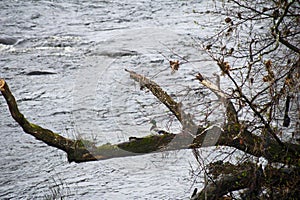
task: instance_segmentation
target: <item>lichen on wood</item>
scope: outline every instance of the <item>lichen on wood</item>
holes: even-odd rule
[[[153,95],[171,111],[182,125],[184,130],[189,133],[192,134],[196,135],[197,132],[199,127],[196,124],[190,114],[185,112],[182,108],[183,106],[182,104],[177,102],[165,91],[161,88],[158,84],[144,76],[137,73],[133,71],[125,69],[126,72],[129,72],[131,78],[142,85],[144,87],[145,87],[151,91]]]
[[[97,147],[93,142],[86,140],[73,140],[62,136],[50,130],[29,122],[19,110],[15,99],[10,91],[8,86],[4,80],[0,78],[0,90],[6,101],[12,116],[15,120],[23,129],[27,133],[42,141],[48,145],[62,150],[67,153],[69,162],[83,162],[107,159],[118,157],[130,156],[134,156],[148,153],[184,149],[190,149],[201,148],[205,137],[209,137],[209,131],[201,126],[196,126],[192,119],[187,117],[190,115],[179,110],[178,102],[176,102],[154,82],[134,72],[130,71],[130,75],[137,81],[143,81],[146,85],[165,105],[169,105],[169,109],[178,116],[182,123],[186,125],[186,130],[192,130],[194,134],[179,134],[151,135],[124,142],[117,144],[104,144]],[[237,123],[228,125],[219,130],[220,136],[216,143],[211,145],[220,145],[233,147],[255,156],[260,157],[262,156],[273,162],[280,162],[300,167],[300,160],[299,155],[300,149],[299,145],[289,144],[290,149],[284,149],[273,140],[270,140],[266,149],[261,149],[256,145],[265,143],[260,136],[255,135],[244,129]],[[188,118],[186,123],[183,116]]]

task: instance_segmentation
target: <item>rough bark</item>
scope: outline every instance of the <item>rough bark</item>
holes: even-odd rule
[[[23,128],[24,132],[28,133],[34,136],[35,138],[44,142],[50,146],[52,146],[67,152],[71,151],[72,147],[73,145],[74,147],[75,142],[74,140],[68,139],[63,137],[58,134],[54,133],[50,130],[41,127],[35,124],[29,122],[19,110],[16,101],[9,88],[5,81],[2,79],[0,79],[0,90],[8,105],[11,115],[16,122]]]
[[[212,172],[214,173],[218,173],[219,178],[209,184],[197,194],[197,198],[194,199],[203,200],[207,199],[211,200],[218,199],[229,193],[233,191],[237,191],[243,189],[251,187],[251,183],[252,184],[258,181],[256,181],[255,173],[255,169],[247,164],[244,163],[242,166],[235,166],[228,163],[220,165],[212,166],[213,170],[217,171],[218,170],[218,172]],[[223,168],[215,169],[219,167]]]
[[[132,140],[118,144],[107,144],[96,147],[92,142],[85,140],[74,140],[66,138],[49,130],[29,122],[19,110],[14,97],[10,91],[8,86],[4,80],[0,78],[0,89],[2,94],[5,98],[12,116],[18,124],[22,127],[25,132],[46,143],[47,145],[55,147],[67,152],[69,162],[83,162],[128,156],[134,156],[154,152],[166,151],[182,149],[188,149],[201,148],[205,137],[210,137],[209,130],[197,126],[197,136],[186,134],[176,134],[152,135],[141,138],[136,138]],[[284,149],[273,140],[268,141],[267,147],[261,148],[265,143],[263,139],[247,131],[240,128],[239,124],[231,124],[224,128],[224,130],[219,130],[221,134],[216,144],[211,145],[220,145],[233,147],[255,156],[259,157],[263,156],[270,161],[275,162],[279,162],[297,166],[300,166],[300,160],[299,155],[300,149],[299,145],[288,144],[292,151]],[[188,115],[178,109],[176,102],[161,89],[158,85],[152,81],[144,86],[151,88],[154,95],[160,98],[163,103],[169,105],[171,111],[177,115],[183,122],[182,113]],[[132,74],[138,77],[143,77],[137,74]],[[192,128],[196,126],[192,121]],[[145,82],[150,80],[143,78]]]
[[[234,124],[239,123],[238,120],[237,113],[234,106],[230,100],[230,97],[223,92],[218,86],[214,84],[210,81],[204,78],[201,73],[198,73],[196,77],[200,82],[201,84],[211,90],[219,99],[224,105],[226,109],[226,113],[228,124]]]
[[[182,108],[183,105],[180,103],[178,103],[172,99],[172,97],[168,95],[168,93],[161,88],[158,84],[142,75],[136,73],[136,72],[125,69],[125,71],[129,72],[132,79],[138,82],[139,82],[142,87],[145,87],[151,91],[153,95],[157,97],[159,101],[163,103],[176,117],[182,125],[183,126],[183,130],[190,132],[192,134],[196,134],[198,129],[198,127],[194,121],[193,121],[192,117],[189,113],[185,113],[183,109]]]
[[[200,191],[195,195],[193,199],[203,200],[208,199],[212,200],[221,198],[233,191],[244,190],[241,195],[244,199],[270,199],[262,195],[261,192],[264,188],[273,189],[273,195],[272,199],[295,199],[299,197],[300,191],[298,186],[300,183],[300,171],[296,168],[275,168],[269,165],[268,165],[263,169],[262,167],[250,162],[245,162],[238,165],[234,165],[228,162],[224,163],[219,161],[214,163],[210,163],[208,166],[208,175],[211,181]],[[262,196],[259,198],[259,194]]]

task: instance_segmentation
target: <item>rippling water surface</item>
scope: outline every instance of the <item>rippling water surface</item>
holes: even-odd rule
[[[213,8],[205,1],[179,0],[170,0],[82,1],[17,1],[1,0],[0,5],[0,37],[13,37],[19,40],[16,45],[0,45],[0,77],[5,78],[18,101],[20,109],[30,121],[71,138],[79,137],[93,139],[100,145],[108,142],[115,143],[128,140],[128,136],[143,136],[149,134],[150,120],[155,119],[162,128],[168,128],[172,131],[179,131],[180,127],[163,106],[148,92],[140,91],[140,86],[132,81],[124,70],[125,68],[136,71],[154,79],[179,101],[186,101],[179,93],[188,86],[195,87],[193,80],[195,66],[199,65],[202,72],[209,75],[214,71],[206,62],[194,62],[192,66],[183,64],[179,73],[171,74],[168,68],[168,59],[176,58],[175,52],[189,59],[205,59],[194,46],[195,42],[192,38],[201,37],[215,30],[207,25],[216,19],[212,16],[206,17],[192,11],[204,12]],[[36,140],[31,136],[23,133],[10,116],[4,99],[0,97],[0,149],[0,199],[14,198],[23,199],[42,199],[51,196],[57,191],[68,199],[187,199],[192,192],[194,185],[189,173],[190,165],[195,165],[191,151],[183,151],[114,159],[80,164],[68,163],[65,154]],[[36,71],[44,71],[54,73],[47,75],[29,75]],[[200,25],[193,23],[196,19]],[[187,99],[190,103],[194,99]]]

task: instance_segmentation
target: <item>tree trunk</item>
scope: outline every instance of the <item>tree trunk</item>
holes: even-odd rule
[[[23,129],[27,133],[44,142],[48,145],[62,150],[67,153],[69,162],[83,162],[107,159],[118,157],[133,156],[156,152],[184,149],[188,149],[201,148],[205,137],[210,137],[208,129],[197,127],[196,135],[184,134],[177,134],[151,135],[140,138],[134,138],[129,141],[117,144],[107,144],[96,147],[93,142],[86,140],[74,140],[66,138],[49,130],[29,122],[19,110],[14,97],[10,91],[8,86],[4,80],[0,78],[0,89],[2,94],[6,100],[11,114],[14,119]],[[240,128],[238,123],[233,125],[229,125],[223,129],[216,130],[221,133],[217,143],[212,145],[219,145],[233,147],[255,156],[259,157],[263,156],[268,160],[297,166],[300,167],[300,159],[299,155],[300,149],[300,145],[289,144],[289,149],[283,149],[275,140],[268,141],[268,148],[262,150],[261,146],[264,142],[261,138],[247,131]],[[176,102],[171,99],[158,85],[152,83],[144,86],[151,88],[155,96],[159,95],[165,105],[170,102],[170,108],[183,122],[182,115],[189,115],[182,112],[178,112],[179,108]],[[195,129],[195,125],[190,118],[187,127]],[[149,82],[146,78],[141,76],[142,80]],[[157,90],[161,92],[156,93]]]

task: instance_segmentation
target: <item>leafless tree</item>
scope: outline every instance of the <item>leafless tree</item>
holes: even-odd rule
[[[66,152],[70,162],[83,162],[107,159],[125,156],[137,156],[143,154],[160,151],[170,151],[180,149],[192,149],[199,166],[200,172],[195,171],[197,176],[204,173],[204,188],[200,188],[195,184],[196,188],[191,198],[197,199],[297,199],[300,195],[300,147],[299,143],[300,131],[300,54],[299,45],[300,41],[299,28],[300,20],[299,1],[293,0],[258,0],[254,2],[249,0],[230,0],[226,1],[215,1],[214,14],[220,16],[223,20],[222,25],[217,33],[206,38],[196,38],[195,42],[220,70],[216,76],[217,81],[213,81],[202,73],[200,68],[192,69],[198,71],[194,75],[199,85],[207,90],[216,97],[217,101],[207,100],[207,95],[198,95],[199,99],[197,103],[203,105],[201,112],[189,113],[193,106],[187,110],[181,102],[177,102],[162,88],[152,80],[131,70],[126,70],[134,81],[138,81],[142,89],[147,88],[163,104],[164,104],[181,124],[182,128],[181,133],[176,134],[160,131],[158,135],[152,135],[140,138],[130,137],[128,141],[117,144],[107,144],[98,146],[87,140],[66,138],[49,130],[29,122],[19,110],[16,101],[4,79],[0,79],[0,90],[8,105],[12,116],[25,132],[50,145]],[[208,117],[221,105],[224,109],[223,123],[212,124]],[[172,72],[180,73],[182,63],[190,62],[184,57],[178,56],[178,60],[169,62]],[[203,158],[201,150],[209,147],[216,147],[208,158]],[[202,116],[195,116],[197,113]]]

